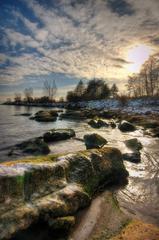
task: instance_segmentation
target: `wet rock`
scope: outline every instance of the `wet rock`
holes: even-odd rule
[[[134,125],[127,121],[123,120],[124,121],[121,121],[119,125],[118,124],[118,128],[123,132],[127,132],[134,131],[136,130],[136,127]]]
[[[41,158],[19,160],[12,162],[8,162],[1,164],[0,171],[0,191],[4,193],[0,197],[0,239],[8,239],[22,230],[27,228],[40,219],[48,224],[52,228],[66,229],[74,224],[74,216],[79,209],[88,206],[93,196],[95,191],[99,188],[101,184],[115,183],[119,181],[127,178],[128,174],[123,164],[121,152],[115,148],[104,148],[100,149],[96,149],[58,156],[51,155]]]
[[[43,135],[43,138],[45,142],[51,142],[55,141],[66,140],[71,138],[75,136],[75,131],[72,129],[53,129],[47,132]]]
[[[140,152],[134,152],[130,153],[127,153],[123,154],[123,160],[129,161],[133,163],[137,163],[141,162],[141,156]]]
[[[90,134],[84,135],[84,141],[87,149],[96,148],[102,148],[106,143],[107,145],[107,140],[98,134],[94,133],[92,134]]]
[[[88,122],[88,123],[91,127],[96,128],[107,127],[110,125],[108,123],[100,119],[94,120],[96,119],[93,119]]]
[[[14,147],[11,150],[8,154],[10,156],[16,155],[20,155],[20,153],[22,153],[34,155],[48,154],[50,151],[49,147],[48,147],[47,143],[44,142],[43,139],[39,138],[34,138],[36,139],[31,139],[27,141],[21,142],[23,143],[18,144]]]
[[[136,138],[134,138],[132,139],[127,140],[124,142],[126,145],[126,146],[134,151],[138,151],[142,149],[142,145],[140,141]]]
[[[57,111],[53,110],[49,110],[51,111],[38,111],[34,116],[29,119],[34,120],[41,122],[49,122],[56,121],[58,115]]]

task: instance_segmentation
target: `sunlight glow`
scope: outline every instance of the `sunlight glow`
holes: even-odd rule
[[[130,49],[128,52],[127,60],[131,63],[127,65],[127,69],[129,73],[138,73],[140,70],[143,63],[148,59],[151,54],[152,50],[149,46],[143,44],[136,46]]]

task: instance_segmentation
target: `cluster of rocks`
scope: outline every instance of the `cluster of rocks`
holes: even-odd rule
[[[114,128],[118,127],[119,130],[123,132],[129,132],[134,131],[137,129],[135,124],[141,123],[147,127],[151,127],[151,131],[153,129],[159,128],[157,122],[153,120],[149,122],[142,117],[136,115],[134,116],[122,113],[122,114],[118,111],[106,111],[108,110],[101,111],[85,109],[81,109],[79,110],[66,110],[66,112],[60,114],[60,119],[77,119],[75,120],[89,119],[88,124],[93,128],[107,128],[109,127]],[[51,129],[45,133],[42,137],[31,139],[15,146],[11,150],[8,155],[21,155],[21,153],[35,155],[48,154],[50,151],[49,147],[49,143],[57,141],[71,139],[69,138],[75,137],[75,133],[73,129]],[[98,134],[94,133],[84,135],[83,140],[87,149],[96,148],[101,148],[107,144],[107,140]],[[137,163],[140,162],[141,158],[140,149],[132,149],[132,145],[137,147],[138,143],[138,139],[131,139],[124,143],[132,152],[122,154],[124,159],[125,160]],[[38,111],[31,119],[42,122],[55,121],[58,116],[58,112],[62,112],[55,110],[48,110],[46,111]],[[130,121],[123,120],[124,117]],[[156,136],[159,133],[155,132]]]
[[[107,110],[87,109],[75,109],[73,110],[68,110],[64,113],[60,115],[61,120],[62,119],[74,119],[78,120],[85,119],[94,119],[89,121],[90,126],[91,126],[95,128],[105,127],[108,125],[106,124],[113,126],[111,127],[116,127],[116,125],[115,121],[121,123],[119,126],[120,130],[124,132],[125,131],[133,131],[137,128],[134,126],[142,126],[147,133],[148,134],[154,137],[159,137],[159,122],[158,115],[154,114],[145,114],[131,113],[123,112],[119,110]],[[102,122],[104,118],[110,120],[110,122],[106,122],[106,121]],[[111,120],[114,119],[112,123],[110,125]],[[149,129],[149,131],[146,130]]]
[[[110,126],[114,129],[118,124],[118,128],[123,132],[132,131],[136,130],[136,125],[142,126],[145,130],[145,133],[150,135],[153,137],[159,137],[159,125],[158,116],[150,114],[144,114],[144,115],[132,113],[131,114],[117,110],[116,111],[111,110],[83,109],[68,109],[64,112],[64,114],[62,110],[46,110],[38,111],[35,115],[30,117],[30,119],[35,120],[41,122],[51,122],[56,121],[59,115],[59,119],[67,119],[82,120],[91,119],[88,123],[91,127],[96,128],[106,127]],[[30,113],[24,113],[19,115],[26,116],[30,116]],[[107,119],[110,121],[106,121],[102,119]]]
[[[26,154],[33,155],[44,155],[49,153],[50,151],[48,143],[58,141],[69,139],[75,136],[75,131],[72,129],[52,129],[43,134],[43,136],[36,138],[30,139],[19,144],[17,144],[12,148],[8,154],[9,156],[18,155]]]
[[[96,128],[108,127],[111,126],[112,128],[116,128],[118,125],[118,129],[123,132],[131,132],[136,130],[137,129],[135,125],[125,120],[123,120],[119,122],[118,123],[113,120],[107,122],[101,119],[93,119],[88,122],[88,123],[91,127]],[[142,149],[142,145],[137,138],[133,138],[125,141],[125,145],[131,150],[131,152],[125,153],[123,155],[123,159],[134,163],[139,163],[141,160],[141,155],[140,150]],[[87,149],[94,148],[100,148],[107,144],[107,140],[101,136],[97,134],[93,133],[94,134],[89,134],[84,136],[84,138],[85,144]]]

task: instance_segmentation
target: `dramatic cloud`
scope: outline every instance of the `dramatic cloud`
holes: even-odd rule
[[[42,79],[49,77],[56,77],[57,84],[63,87],[70,84],[71,87],[81,78],[87,81],[93,77],[97,77],[105,79],[111,84],[115,81],[121,89],[124,87],[128,74],[129,76],[128,65],[132,63],[128,59],[128,51],[136,45],[145,44],[152,48],[152,53],[158,52],[159,42],[159,1],[155,0],[97,0],[51,0],[47,1],[41,0],[20,0],[14,1],[6,0],[2,0],[2,6],[0,11],[1,17],[1,22],[0,29],[1,33],[0,44],[0,85],[11,85],[15,84],[21,86],[34,83],[34,88],[42,88]],[[74,82],[67,80],[75,78]]]

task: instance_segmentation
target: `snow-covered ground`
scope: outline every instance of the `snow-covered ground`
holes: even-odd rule
[[[125,106],[122,106],[121,102],[115,99],[98,100],[94,101],[82,102],[78,103],[78,107],[79,106],[85,108],[103,110],[103,109],[114,110],[121,110],[126,112],[143,113],[143,114],[148,112],[157,113],[159,114],[159,99],[152,99],[148,98],[150,99],[135,99],[129,100]],[[77,103],[75,104],[76,106],[77,104]],[[72,105],[74,105],[73,103]]]

